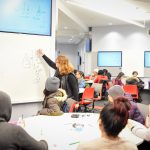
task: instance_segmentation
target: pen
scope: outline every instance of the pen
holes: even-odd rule
[[[80,143],[80,141],[76,141],[78,142],[73,142],[68,145],[72,145]]]

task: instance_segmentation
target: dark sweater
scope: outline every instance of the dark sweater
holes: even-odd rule
[[[79,100],[78,95],[79,93],[78,82],[74,74],[72,73],[71,73],[67,75],[63,75],[65,76],[60,75],[58,68],[56,67],[56,63],[54,62],[45,55],[43,55],[43,59],[46,61],[49,66],[56,70],[55,73],[54,77],[55,76],[58,77],[60,80],[60,88],[64,89],[66,92],[68,96],[68,98],[71,98],[77,101]]]

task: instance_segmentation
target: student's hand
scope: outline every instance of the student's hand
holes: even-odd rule
[[[44,54],[42,49],[39,49],[36,51],[37,55],[42,57]]]
[[[128,121],[127,127],[131,130],[134,126],[131,122]]]
[[[79,103],[75,104],[75,109],[78,109],[79,108],[79,104],[77,104]]]

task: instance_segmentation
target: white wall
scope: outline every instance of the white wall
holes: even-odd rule
[[[78,64],[77,60],[78,60],[77,56],[78,52],[78,46],[74,44],[61,44],[57,43],[56,46],[57,55],[62,54],[62,55],[66,55],[69,59],[69,60],[73,65],[76,70],[77,68],[77,64]]]
[[[55,30],[57,15],[56,7],[57,5],[57,0],[53,0],[52,3],[52,35],[51,37],[47,36],[28,35],[26,34],[0,33],[0,49],[2,52],[15,50],[17,51],[21,51],[20,47],[22,47],[28,51],[35,51],[39,48],[43,49],[46,54],[52,59],[55,60]],[[23,104],[13,104],[13,106],[12,119],[16,119],[15,120],[22,114],[23,114],[26,116],[35,115],[37,111],[41,108],[41,103],[35,104],[37,103],[31,103],[27,104],[21,103]],[[54,71],[53,69],[50,69],[50,73],[51,75],[55,72]],[[23,85],[20,88],[20,90],[26,90]],[[7,55],[9,55],[9,52],[6,56],[5,54],[6,59],[10,64],[12,63],[7,60]],[[6,73],[2,74],[2,72],[0,69],[0,76],[2,76]],[[37,91],[43,95],[43,88],[42,91]],[[9,86],[14,86],[12,87],[16,88],[15,85],[11,85],[11,82]],[[11,79],[11,72],[9,75]],[[0,83],[1,81],[2,77],[1,79],[0,77]],[[30,105],[32,107],[27,107]],[[2,87],[0,90],[3,90]],[[16,71],[17,73],[17,70],[13,70]],[[32,45],[32,47],[29,46]],[[45,81],[42,82],[45,83]],[[18,92],[20,91],[15,91]],[[30,88],[29,86],[28,88]],[[5,92],[7,92],[6,90]],[[6,48],[8,49],[5,49]],[[13,81],[13,78],[12,79]]]
[[[133,70],[137,70],[139,72],[139,76],[144,76],[144,51],[149,50],[150,50],[150,36],[148,35],[147,34],[147,29],[131,25],[127,25],[125,26],[115,26],[101,27],[97,27],[93,28],[92,35],[92,51],[95,52],[102,50],[102,51],[106,50],[110,51],[119,50],[123,51],[123,60],[122,65],[123,63],[122,70],[126,75],[131,75],[131,74]],[[91,54],[91,64],[98,57],[94,58],[96,57],[93,58]],[[91,66],[91,68],[96,68],[96,66]],[[150,76],[150,74],[148,75],[145,74],[145,76]]]

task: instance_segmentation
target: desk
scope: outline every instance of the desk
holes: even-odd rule
[[[83,93],[85,89],[86,88],[79,88],[79,94]]]
[[[85,83],[91,84],[95,81],[92,80],[86,80]]]
[[[98,125],[98,122],[99,114],[91,113],[77,113],[79,114],[79,118],[71,118],[71,115],[76,113],[65,113],[64,115],[60,116],[37,116],[26,118],[24,119],[25,123],[25,130],[37,140],[44,139],[48,142],[49,148],[49,150],[75,150],[80,142],[89,141],[100,137],[100,133]],[[127,128],[126,128],[121,132],[120,136],[126,138],[136,144],[138,144],[143,142],[143,140],[133,135],[131,131]]]

